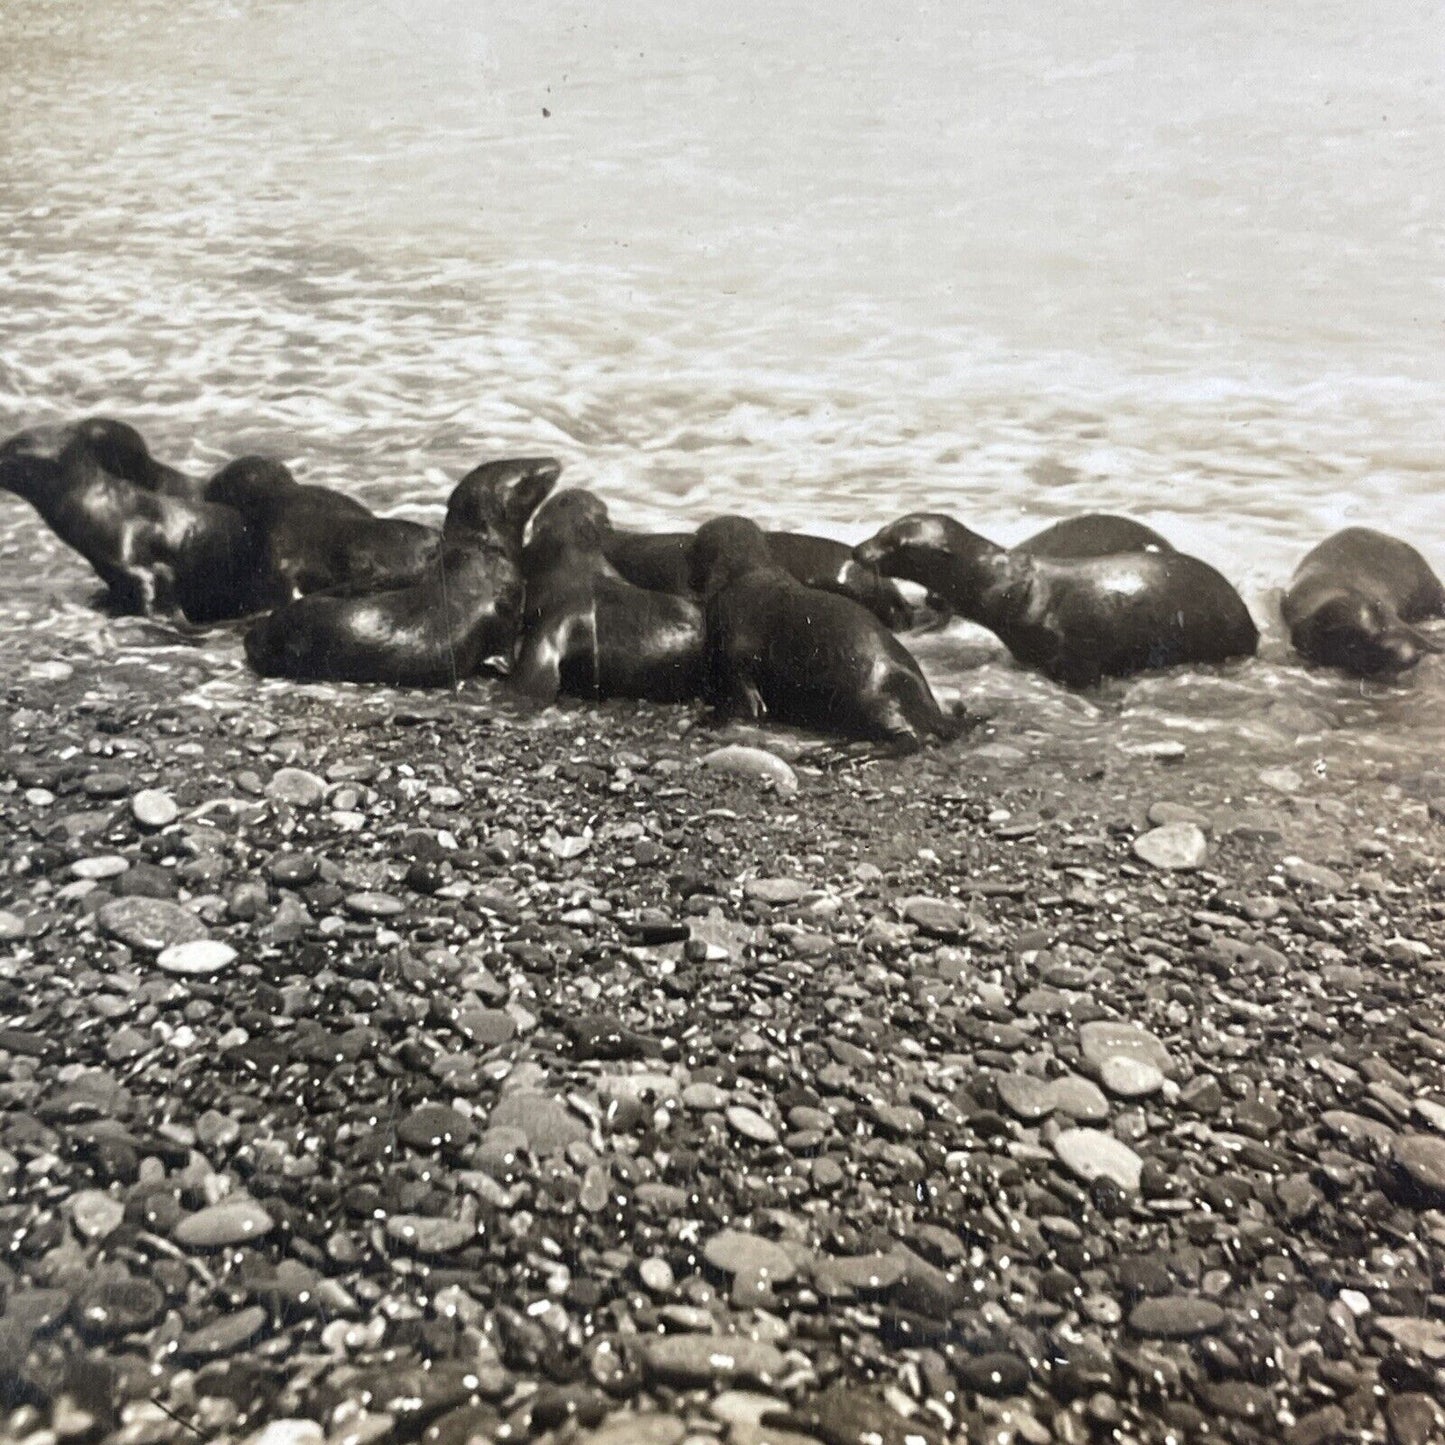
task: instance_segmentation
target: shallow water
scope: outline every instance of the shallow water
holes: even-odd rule
[[[1445,748],[1445,659],[1432,659],[1400,686],[1368,688],[1294,666],[1279,638],[1272,595],[1313,540],[1350,520],[1388,526],[1445,563],[1442,321],[1445,25],[1412,0],[1387,0],[1366,24],[1344,3],[1145,3],[837,5],[827,13],[758,2],[478,5],[462,0],[196,0],[107,5],[8,0],[0,59],[0,428],[99,410],[133,419],[164,457],[200,472],[239,450],[274,450],[310,478],[351,486],[377,505],[435,515],[452,478],[495,451],[553,451],[628,524],[688,523],[726,509],[853,538],[912,507],[945,508],[1006,543],[1079,509],[1127,510],[1213,563],[1240,586],[1268,634],[1261,661],[1219,673],[1155,677],[1075,699],[1019,672],[969,628],[917,641],[927,669],[1022,736],[1185,741],[1193,754],[1403,771]],[[20,503],[0,497],[0,633],[11,656],[112,646],[86,606],[91,580]]]

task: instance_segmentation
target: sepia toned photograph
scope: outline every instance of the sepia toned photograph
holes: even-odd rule
[[[1445,1445],[1445,25],[1430,4],[1212,0],[502,3],[469,0],[0,0],[0,1445]]]

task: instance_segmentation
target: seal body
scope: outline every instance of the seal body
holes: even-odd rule
[[[690,549],[691,579],[704,598],[704,694],[722,717],[767,718],[850,739],[889,742],[903,748],[916,748],[927,737],[953,738],[965,728],[964,717],[944,714],[914,658],[874,615],[854,600],[802,584],[776,561],[764,532],[741,517],[722,517],[700,527]]]
[[[59,538],[82,555],[108,586],[111,605],[119,612],[146,615],[180,610],[194,624],[239,617],[253,610],[261,538],[234,508],[200,499],[184,475],[153,460],[138,433],[124,424],[96,417],[78,423],[37,428],[14,435],[0,447],[0,487],[28,500]]]
[[[1294,648],[1307,660],[1364,677],[1397,675],[1416,665],[1423,655],[1441,651],[1441,645],[1409,624],[1445,614],[1445,588],[1419,551],[1404,541],[1369,528],[1355,527],[1336,532],[1309,552],[1300,563],[1282,600],[1282,611]]]
[[[603,548],[610,526],[605,503],[588,491],[572,490],[555,495],[537,514],[520,563],[526,588],[522,642],[513,675],[514,686],[537,702],[551,702],[559,693],[590,698],[626,697],[673,703],[695,699],[701,692],[703,627],[701,609],[688,598],[632,585],[607,561]]]
[[[1100,556],[1139,551],[1173,551],[1172,545],[1157,531],[1130,518],[1109,514],[1089,513],[1060,520],[1012,548],[1013,553],[1062,559]]]
[[[1052,558],[1007,552],[942,514],[913,514],[889,525],[857,549],[861,558],[889,575],[907,578],[938,594],[955,612],[992,630],[1019,661],[1070,687],[1088,687],[1108,678],[1187,663],[1214,663],[1255,653],[1259,632],[1237,592],[1217,571],[1200,560],[1176,551],[1119,553],[1087,558]]]
[[[800,582],[813,587],[843,595],[864,605],[889,627],[897,630],[911,625],[914,611],[900,589],[876,570],[857,561],[846,544],[814,535],[787,531],[770,531],[765,534],[771,556]],[[693,595],[688,562],[692,533],[642,533],[610,529],[604,537],[604,555],[623,578],[637,586],[682,596]]]
[[[486,462],[461,479],[450,496],[440,544],[418,581],[357,596],[308,595],[279,608],[252,626],[245,638],[246,655],[253,668],[264,675],[297,679],[384,683],[415,688],[454,685],[495,657],[509,663],[521,616],[523,586],[518,561],[525,524],[556,481],[561,465],[547,457]]]
[[[299,484],[283,464],[267,457],[245,456],[226,465],[204,487],[207,500],[232,507],[245,517],[262,539],[263,551],[258,590],[262,606],[277,606],[310,593],[341,588],[357,593],[419,580],[437,553],[441,538],[435,529],[409,520],[378,517],[362,503],[330,488]]]

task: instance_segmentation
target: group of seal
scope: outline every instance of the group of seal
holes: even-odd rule
[[[913,656],[894,634],[919,620],[898,581],[923,587],[929,602],[993,630],[1017,661],[1070,688],[1183,664],[1221,663],[1254,654],[1260,634],[1238,592],[1214,569],[1133,519],[1096,513],[1065,519],[1007,549],[941,513],[910,513],[855,547],[813,534],[763,530],[742,516],[715,518],[693,532],[645,533],[613,528],[604,502],[583,489],[551,494],[562,467],[548,456],[489,460],[466,474],[451,491],[442,529],[378,515],[343,492],[299,482],[278,460],[241,456],[201,483],[156,460],[135,428],[105,417],[75,423],[29,429],[0,444],[0,487],[25,498],[107,584],[114,609],[136,613],[178,612],[195,625],[244,620],[246,659],[262,675],[426,687],[452,684],[493,664],[522,696],[546,704],[560,695],[709,701],[721,716],[792,723],[837,736],[907,748],[958,735],[966,720],[941,706]],[[1406,542],[1358,526],[1335,534],[1304,557],[1282,602],[1293,645],[1305,659],[1362,676],[1396,676],[1442,646],[1413,624],[1445,614],[1445,590],[1422,556]]]

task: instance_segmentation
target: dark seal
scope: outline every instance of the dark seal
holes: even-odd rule
[[[704,599],[704,694],[721,717],[766,718],[849,739],[891,743],[899,752],[917,748],[926,737],[950,739],[963,732],[965,718],[944,713],[914,658],[872,613],[852,599],[805,585],[778,562],[763,531],[741,517],[723,517],[707,523],[696,532],[690,551],[691,580]]]
[[[1014,553],[1062,559],[1096,557],[1139,551],[1173,551],[1172,545],[1157,531],[1133,519],[1112,514],[1089,513],[1059,520],[1011,549]]]
[[[889,627],[897,631],[913,624],[914,611],[896,584],[855,559],[848,544],[805,533],[770,531],[765,534],[771,556],[799,581],[809,586],[842,595],[862,604]],[[684,596],[693,595],[689,567],[692,533],[643,533],[609,528],[604,538],[604,555],[623,578],[639,587]]]
[[[55,534],[84,558],[107,585],[111,605],[117,612],[146,615],[179,611],[192,623],[208,623],[244,615],[255,608],[254,584],[260,551],[258,534],[234,508],[201,500],[186,477],[152,458],[138,432],[125,424],[95,417],[78,423],[40,427],[18,433],[0,446],[0,486],[30,502]]]
[[[1017,660],[1072,688],[1097,685],[1102,679],[1188,663],[1214,663],[1255,653],[1259,639],[1255,624],[1236,590],[1208,564],[1178,551],[1115,553],[1099,557],[1058,559],[1005,551],[943,514],[911,514],[889,525],[857,549],[860,559],[889,575],[913,580],[938,595],[960,615],[993,630]]]
[[[258,590],[263,606],[277,606],[314,592],[343,589],[356,593],[420,581],[436,554],[441,541],[436,529],[410,520],[379,517],[359,501],[331,488],[299,484],[284,463],[269,458],[246,455],[226,465],[206,483],[206,500],[231,507],[247,519],[263,541],[263,555]]]
[[[610,529],[606,505],[589,491],[571,490],[553,496],[537,514],[521,560],[526,594],[522,641],[513,676],[514,685],[531,699],[547,704],[561,693],[588,698],[635,698],[663,702],[687,701],[700,696],[703,634],[701,609],[688,598],[632,585],[607,561],[603,546]]]
[[[527,520],[555,484],[561,465],[551,458],[526,458],[484,463],[461,480],[450,495],[440,544],[419,581],[358,596],[309,595],[281,607],[254,625],[245,637],[246,658],[258,673],[295,679],[382,683],[411,687],[453,686],[496,657],[509,664],[521,616],[523,587],[518,561]]]
[[[1298,566],[1282,601],[1282,611],[1294,648],[1307,660],[1364,677],[1394,676],[1415,666],[1424,654],[1441,652],[1443,646],[1409,624],[1445,614],[1445,589],[1422,555],[1410,544],[1369,528],[1353,527],[1337,532],[1309,552]]]

